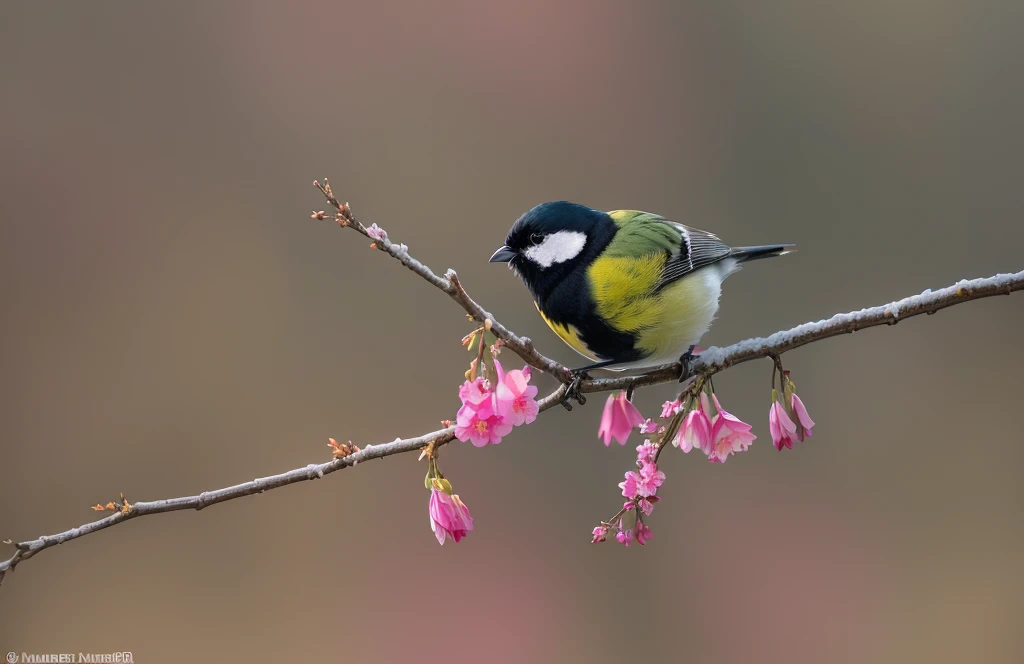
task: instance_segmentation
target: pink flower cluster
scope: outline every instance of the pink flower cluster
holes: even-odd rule
[[[460,499],[457,494],[450,494],[445,491],[432,488],[428,508],[431,529],[441,545],[445,544],[446,537],[450,537],[458,542],[474,529],[474,522],[468,508]]]
[[[468,441],[478,447],[500,443],[503,437],[509,434],[514,426],[532,423],[538,415],[539,406],[536,400],[538,388],[530,384],[531,370],[527,365],[521,370],[513,370],[505,373],[499,361],[495,359],[494,364],[498,379],[493,386],[481,376],[460,386],[459,393],[462,405],[457,413],[455,435],[461,441]]]
[[[731,455],[737,452],[746,451],[756,436],[751,433],[752,426],[742,421],[721,407],[716,395],[711,395],[716,413],[713,417],[709,415],[711,411],[711,404],[706,393],[702,392],[699,400],[686,415],[681,426],[675,443],[686,453],[694,449],[698,449],[706,454],[709,460],[714,463],[723,463]],[[664,409],[668,409],[673,402],[667,402]]]
[[[643,516],[651,516],[655,503],[661,499],[655,494],[666,478],[665,473],[658,469],[655,459],[658,447],[649,440],[645,440],[637,449],[637,461],[638,471],[628,471],[623,482],[619,483],[622,494],[627,500],[623,507],[623,511],[637,510],[635,525],[633,529],[624,528],[620,517],[616,540],[628,547],[633,539],[643,546],[652,535],[651,529],[643,523]],[[598,532],[595,528],[594,541],[603,541],[606,530],[601,534],[601,539],[598,539]]]
[[[773,389],[773,400],[769,415],[769,425],[774,447],[780,451],[784,448],[792,449],[794,435],[801,442],[812,435],[815,422],[810,417],[802,401],[795,393],[791,394],[789,413],[783,403],[775,399],[776,391]]]
[[[638,498],[647,498],[654,496],[666,477],[664,472],[659,470],[653,458],[653,453],[658,448],[646,440],[643,445],[637,446],[639,471],[627,471],[623,482],[619,483],[623,496],[630,500]]]
[[[752,427],[722,407],[712,388],[699,388],[699,397],[678,398],[663,404],[661,419],[684,415],[679,430],[671,442],[687,453],[694,449],[704,452],[711,463],[723,463],[733,454],[747,450],[756,437],[751,431]],[[643,546],[653,534],[643,518],[652,514],[655,505],[660,499],[656,494],[666,477],[656,464],[659,446],[646,439],[637,449],[637,469],[627,472],[623,481],[618,484],[626,501],[621,511],[609,522],[603,522],[592,531],[592,542],[604,542],[613,528],[617,541],[628,547],[634,540]],[[794,436],[801,441],[812,435],[814,424],[788,376],[779,365],[786,397],[778,401],[777,392],[773,389],[769,423],[775,449],[792,448]],[[608,446],[613,438],[624,444],[635,426],[645,434],[658,432],[659,426],[650,419],[645,420],[622,393],[608,397],[598,434]],[[635,515],[632,528],[627,527],[624,521],[631,514]]]

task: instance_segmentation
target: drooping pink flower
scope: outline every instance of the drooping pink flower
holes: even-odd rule
[[[593,529],[593,536],[592,543],[596,543],[605,541],[609,531],[610,525],[606,524],[602,524]]]
[[[723,426],[716,429],[713,435],[714,439],[709,454],[709,461],[720,463],[724,462],[731,454],[747,450],[750,443],[757,437],[749,432],[740,432],[731,430]]]
[[[498,375],[498,379],[495,391],[499,413],[505,421],[515,426],[532,423],[536,418],[539,412],[539,406],[536,399],[539,387],[529,384],[531,373],[530,367],[526,366],[521,370],[513,370],[505,373],[499,361],[495,358],[494,363]]]
[[[655,495],[658,489],[662,484],[666,477],[665,473],[659,470],[655,464],[651,463],[642,464],[636,483],[636,495],[643,497],[647,497]]]
[[[640,424],[640,434],[647,434],[654,433],[658,431],[659,425],[652,419],[649,418]]]
[[[797,426],[793,422],[780,402],[773,400],[769,415],[769,427],[774,447],[779,451],[784,447],[791,450],[793,446],[793,437],[797,430]]]
[[[633,532],[631,529],[621,530],[621,528],[617,534],[616,532],[616,540],[622,544],[627,547],[629,546],[633,537]]]
[[[679,412],[683,407],[682,402],[678,399],[664,402],[661,414],[661,418],[667,418]]]
[[[604,408],[598,434],[599,438],[603,439],[605,445],[609,446],[612,439],[616,439],[621,445],[625,445],[632,430],[645,420],[633,404],[626,399],[625,391],[614,395],[609,395]]]
[[[793,392],[791,399],[791,404],[793,411],[797,417],[796,432],[800,441],[803,442],[806,437],[811,437],[813,432],[812,430],[815,424],[813,420],[810,418],[806,408],[800,398]]]
[[[638,492],[638,484],[640,480],[640,477],[636,471],[627,471],[625,474],[625,480],[617,485],[622,489],[622,495],[628,499],[632,499],[636,497]]]
[[[647,438],[641,445],[637,446],[636,450],[638,454],[638,461],[641,465],[647,463],[653,463],[658,450],[658,446],[654,444]]]
[[[644,545],[653,535],[651,529],[642,522],[638,520],[636,524],[636,540],[640,545]]]
[[[715,395],[713,396],[717,412],[712,422],[710,448],[708,452],[709,460],[713,462],[722,463],[733,453],[747,450],[751,442],[757,438],[750,431],[752,427],[722,408]]]
[[[444,544],[447,536],[458,542],[474,529],[474,523],[467,506],[460,500],[458,495],[450,495],[443,491],[432,488],[428,506],[430,526],[440,544]]]
[[[385,240],[388,236],[386,232],[375,223],[366,229],[368,236],[376,240]]]
[[[677,439],[679,447],[686,453],[695,448],[707,452],[710,446],[711,436],[711,424],[703,408],[698,406],[690,411],[683,420]]]

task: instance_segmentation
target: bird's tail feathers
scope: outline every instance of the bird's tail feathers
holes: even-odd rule
[[[736,247],[731,249],[729,256],[735,259],[738,263],[765,258],[780,256],[794,252],[796,245],[790,244],[778,244],[776,245],[769,245],[745,247]]]

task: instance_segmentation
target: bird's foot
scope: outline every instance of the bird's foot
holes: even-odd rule
[[[693,351],[697,348],[695,344],[690,346],[686,352],[680,357],[679,361],[681,365],[681,370],[679,378],[680,383],[685,382],[690,377],[691,373],[692,364],[695,358]]]
[[[560,402],[563,407],[570,411],[572,410],[571,400],[575,399],[580,406],[586,404],[586,397],[580,392],[580,383],[585,379],[589,379],[590,377],[585,367],[581,369],[574,369],[569,371],[570,379],[565,393]]]
[[[619,362],[614,359],[607,359],[576,369],[569,369],[569,376],[570,380],[565,394],[560,403],[568,410],[573,409],[569,399],[574,399],[581,405],[586,404],[586,399],[580,391],[580,383],[585,379],[590,379],[588,371],[594,369],[606,368]]]

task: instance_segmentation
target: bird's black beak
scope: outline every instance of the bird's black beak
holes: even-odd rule
[[[507,263],[513,259],[517,255],[514,250],[507,246],[502,246],[490,257],[489,262],[494,263]]]

